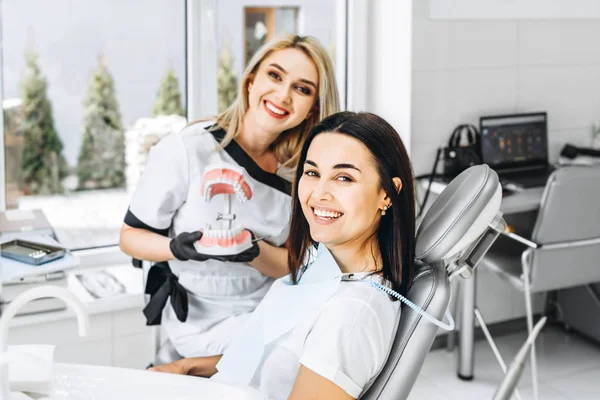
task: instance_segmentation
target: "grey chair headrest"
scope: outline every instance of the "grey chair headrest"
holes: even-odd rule
[[[427,212],[418,229],[416,241],[416,258],[426,263],[449,259],[471,244],[486,228],[496,215],[500,207],[502,194],[497,174],[488,166],[484,164],[471,167],[464,171],[451,181],[434,202]]]

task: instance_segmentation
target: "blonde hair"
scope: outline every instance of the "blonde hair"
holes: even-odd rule
[[[236,100],[222,113],[215,117],[217,125],[225,130],[226,134],[220,145],[220,149],[224,148],[241,132],[244,116],[248,109],[248,84],[257,72],[263,60],[276,51],[293,48],[303,51],[315,64],[319,73],[318,94],[314,104],[318,106],[318,112],[312,114],[297,126],[281,133],[277,139],[273,142],[272,147],[279,162],[283,167],[296,168],[303,142],[312,128],[322,119],[339,111],[339,99],[333,64],[326,51],[317,39],[311,36],[286,35],[265,44],[258,50],[249,62],[242,76]]]

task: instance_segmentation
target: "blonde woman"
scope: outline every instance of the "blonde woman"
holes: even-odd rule
[[[147,165],[136,189],[121,230],[120,248],[135,259],[157,262],[148,273],[146,292],[152,297],[144,311],[149,325],[162,324],[168,339],[158,352],[155,363],[161,364],[185,357],[209,356],[221,354],[268,290],[273,280],[287,274],[288,251],[284,246],[288,238],[291,209],[291,177],[297,165],[304,139],[317,122],[339,110],[338,92],[331,60],[319,42],[313,37],[287,36],[264,45],[251,60],[242,77],[237,99],[225,112],[213,118],[192,123],[180,133],[167,136],[152,148]]]

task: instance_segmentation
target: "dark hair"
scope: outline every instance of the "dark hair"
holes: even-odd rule
[[[303,213],[297,193],[309,147],[314,138],[321,133],[332,132],[347,135],[358,140],[367,147],[371,153],[380,177],[380,184],[391,200],[392,207],[386,211],[386,215],[382,217],[378,228],[377,237],[383,263],[383,276],[391,282],[395,291],[405,295],[411,283],[414,270],[415,238],[415,208],[413,170],[408,155],[399,135],[391,125],[375,114],[364,112],[339,112],[324,119],[312,129],[302,148],[293,189],[293,200],[289,244],[288,264],[293,282],[297,283],[300,268],[307,264],[306,256],[310,247],[316,244],[311,237],[308,223]],[[393,181],[394,176],[402,180],[402,189],[398,194]]]

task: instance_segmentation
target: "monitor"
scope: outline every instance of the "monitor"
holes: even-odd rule
[[[519,168],[524,167],[546,167],[548,163],[548,150],[547,117],[546,112],[509,115],[487,116],[480,118],[481,150],[482,162],[487,164],[495,170]]]

